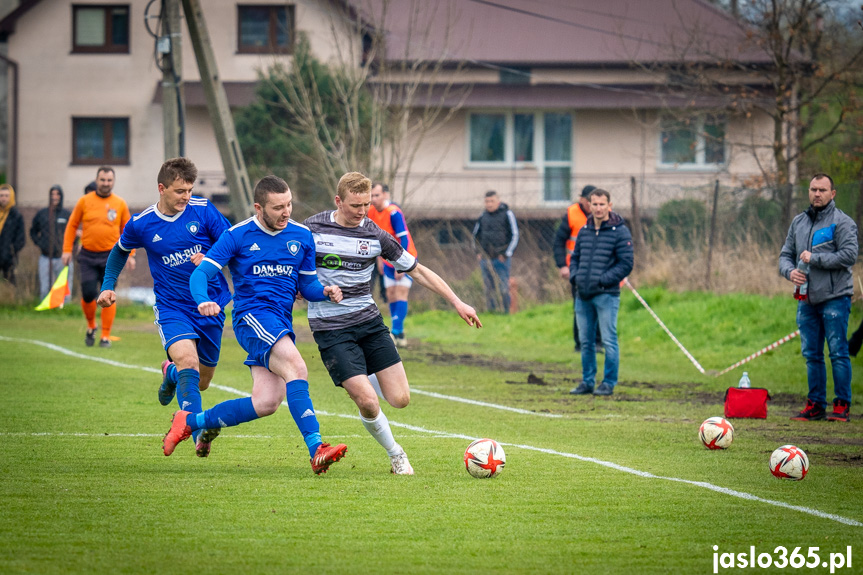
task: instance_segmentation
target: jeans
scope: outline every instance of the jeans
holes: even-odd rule
[[[59,257],[51,259],[43,255],[39,255],[38,267],[40,287],[40,299],[44,298],[48,293],[54,282],[63,268],[62,259]],[[70,259],[68,277],[68,285],[71,294],[74,271],[72,262]],[[49,266],[53,268],[52,272],[49,275]]]
[[[484,258],[480,260],[480,265],[486,294],[487,308],[490,311],[496,311],[500,302],[504,313],[509,314],[510,306],[509,283],[511,258],[506,258],[505,262],[501,262],[498,258],[490,259]]]
[[[596,329],[600,329],[602,342],[605,349],[605,356],[603,382],[612,388],[618,383],[619,355],[619,348],[617,338],[617,319],[620,301],[620,295],[601,294],[588,299],[576,298],[575,309],[580,338],[583,379],[584,384],[589,387],[595,387],[597,370],[596,357]]]
[[[848,350],[847,333],[851,304],[851,296],[843,296],[813,305],[803,302],[798,303],[797,316],[797,324],[800,330],[802,354],[806,360],[809,390],[808,399],[817,404],[826,407],[826,393],[827,377],[823,343],[827,342],[833,375],[835,397],[851,403],[851,379],[852,373]]]

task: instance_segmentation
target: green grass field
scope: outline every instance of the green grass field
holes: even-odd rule
[[[775,548],[818,547],[822,559],[853,546],[854,565],[836,573],[863,572],[863,361],[854,359],[852,423],[796,422],[787,419],[804,403],[806,384],[799,340],[793,340],[747,365],[754,386],[768,388],[773,396],[767,420],[735,420],[736,437],[730,450],[706,451],[696,437],[700,422],[721,414],[724,389],[737,383],[742,368],[719,378],[700,374],[631,295],[624,294],[620,312],[621,382],[612,398],[574,397],[567,393],[580,379],[580,362],[572,351],[570,304],[546,305],[510,317],[485,316],[485,329],[470,331],[453,313],[431,312],[408,317],[409,348],[402,354],[414,392],[408,409],[384,408],[417,473],[412,477],[392,477],[387,456],[359,424],[353,403],[326,375],[302,317],[298,318],[299,347],[309,366],[311,391],[325,438],[349,445],[347,457],[322,476],[313,476],[301,438],[285,406],[274,416],[223,431],[208,459],[195,458],[192,442],[182,443],[170,459],[160,453],[172,409],[157,404],[158,366],[164,356],[151,318],[141,309],[122,308],[113,334],[122,337],[110,350],[83,347],[84,323],[76,309],[38,314],[16,309],[0,310],[0,573],[450,573],[486,571],[508,573],[713,573],[714,545],[722,552],[773,553]],[[670,293],[645,289],[644,297],[706,369],[721,369],[795,330],[793,299]],[[228,330],[213,387],[203,394],[205,407],[252,390],[243,353]],[[499,478],[476,481],[465,472],[461,456],[470,439],[486,435],[504,443],[508,466]],[[802,482],[777,481],[766,468],[770,451],[789,442],[808,452],[813,467]],[[781,571],[831,572],[822,566]],[[851,324],[861,321],[858,306]]]

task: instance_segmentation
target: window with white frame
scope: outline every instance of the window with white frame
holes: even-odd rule
[[[702,115],[683,120],[667,118],[662,121],[661,136],[661,156],[660,163],[664,166],[687,167],[712,167],[724,165],[726,161],[725,143],[726,121],[722,116]]]
[[[473,167],[496,168],[509,168],[530,165],[540,172],[542,178],[543,200],[551,202],[570,202],[572,155],[572,115],[568,112],[517,112],[476,112],[468,114],[468,166]]]

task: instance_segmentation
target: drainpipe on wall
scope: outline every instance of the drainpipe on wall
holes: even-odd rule
[[[12,80],[13,84],[11,110],[12,108],[11,119],[12,126],[11,133],[11,139],[9,143],[9,165],[12,176],[7,175],[7,181],[13,188],[17,189],[18,157],[18,94],[19,90],[18,73],[18,63],[4,55],[0,53],[0,61],[3,61],[12,71]]]

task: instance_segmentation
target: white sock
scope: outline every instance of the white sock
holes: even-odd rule
[[[385,399],[382,392],[379,382],[375,374],[370,374],[368,378],[371,384],[377,395],[381,399]]]
[[[381,409],[377,417],[371,420],[364,418],[360,413],[360,417],[363,425],[366,429],[387,452],[390,457],[402,452],[402,448],[395,442],[388,420]]]

